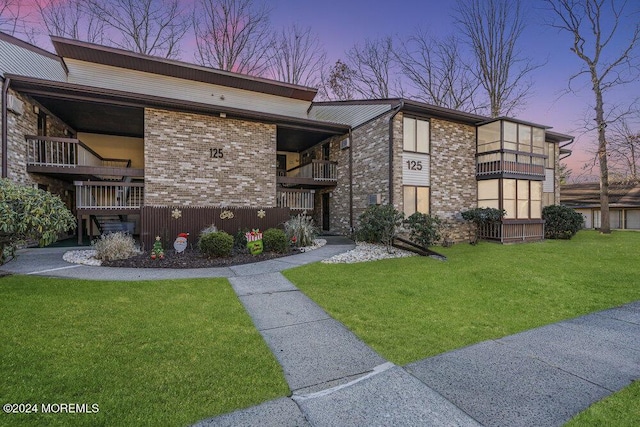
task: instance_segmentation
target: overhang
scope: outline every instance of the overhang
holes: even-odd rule
[[[289,98],[307,101],[312,101],[317,93],[317,89],[234,73],[184,62],[135,53],[120,49],[55,36],[51,36],[51,40],[57,53],[62,57],[123,68],[213,84],[262,93]]]

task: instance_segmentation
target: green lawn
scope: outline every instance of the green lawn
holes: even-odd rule
[[[566,424],[566,427],[606,427],[610,426],[623,427],[637,427],[640,423],[640,381],[636,381],[631,385],[593,405]]]
[[[531,244],[503,245],[482,242],[476,246],[462,244],[436,249],[449,257],[446,262],[420,257],[351,264],[313,264],[286,271],[284,275],[388,360],[400,365],[482,341],[503,336],[640,299],[640,232],[615,232],[611,235],[600,235],[596,232],[581,231],[571,240],[551,240]]]
[[[226,280],[220,279],[167,281],[113,282],[47,279],[23,276],[8,276],[0,279],[0,403],[82,403],[99,405],[99,412],[92,414],[41,414],[21,415],[0,413],[0,425],[121,425],[178,426],[285,395],[289,392],[280,367],[257,331]]]

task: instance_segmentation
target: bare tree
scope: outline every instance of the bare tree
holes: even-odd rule
[[[270,71],[275,79],[289,83],[314,87],[320,85],[320,75],[326,60],[326,54],[320,44],[318,37],[312,32],[310,27],[302,28],[295,24],[282,30],[282,31],[272,46],[272,51],[270,55]]]
[[[322,79],[321,92],[321,98],[331,100],[350,100],[355,98],[355,89],[353,79],[354,74],[347,64],[340,60],[338,60],[333,66],[324,69],[321,75]]]
[[[520,0],[458,0],[455,11],[456,15],[455,20],[475,56],[476,64],[472,69],[477,79],[486,93],[492,117],[514,114],[525,102],[532,84],[529,78],[531,72],[538,67],[529,59],[521,55],[518,45],[525,27],[524,16]]]
[[[109,32],[114,38],[111,42],[114,46],[139,53],[170,58],[178,58],[180,54],[180,42],[189,28],[189,20],[185,10],[181,9],[179,0],[86,0],[92,18],[101,20]]]
[[[624,119],[613,125],[613,129],[612,134],[608,141],[610,158],[614,166],[614,170],[618,169],[621,180],[638,182],[640,179],[639,171],[640,167],[640,129],[637,128],[633,129],[628,120]]]
[[[104,22],[95,15],[89,8],[86,0],[68,0],[65,2],[52,2],[48,0],[35,0],[35,5],[46,28],[48,34],[101,44],[105,43],[105,33]]]
[[[381,38],[372,40],[368,39],[362,44],[356,44],[348,51],[346,64],[351,72],[351,80],[353,84],[354,95],[364,98],[388,98],[391,94],[395,93],[394,85],[398,84],[392,79],[395,74],[396,65],[392,38],[388,36]]]
[[[608,123],[605,108],[604,94],[609,90],[634,80],[638,75],[638,66],[635,52],[640,36],[640,24],[636,21],[622,48],[618,50],[614,41],[622,22],[626,1],[618,2],[614,0],[546,0],[556,19],[551,25],[570,34],[573,43],[570,49],[584,63],[584,67],[570,77],[569,83],[583,76],[587,76],[590,80],[595,99],[594,118],[598,135],[598,150],[597,155],[600,171],[601,233],[610,233],[609,200],[609,181],[608,148],[606,130]]]
[[[0,31],[4,32],[10,35],[15,35],[24,31],[23,20],[25,15],[21,7],[22,5],[21,0],[0,0]]]
[[[396,55],[397,59],[401,66],[402,71],[412,85],[414,97],[432,104],[453,109],[474,112],[478,109],[474,104],[474,96],[479,86],[478,82],[473,76],[469,67],[463,60],[459,41],[454,35],[441,40],[430,37],[424,30],[419,30],[416,34],[408,38],[401,46]]]
[[[259,5],[252,0],[198,0],[193,19],[197,46],[196,59],[200,64],[228,71],[260,76],[265,74],[268,68],[270,47],[273,42],[269,20],[270,9],[263,3]]]

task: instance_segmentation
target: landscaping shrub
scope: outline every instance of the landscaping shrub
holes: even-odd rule
[[[561,205],[551,205],[543,208],[542,213],[542,217],[545,221],[545,238],[554,239],[571,239],[584,225],[584,219],[582,215],[571,208]]]
[[[250,231],[246,229],[239,229],[234,237],[234,241],[233,250],[237,253],[248,253],[246,233]]]
[[[289,241],[284,231],[276,228],[271,228],[266,230],[263,234],[263,238],[264,250],[279,253],[284,253],[288,252],[289,248]]]
[[[132,236],[124,232],[117,232],[99,236],[100,237],[92,242],[92,245],[96,252],[95,258],[100,260],[107,261],[126,259],[136,255],[140,252]]]
[[[441,225],[441,221],[437,216],[433,216],[418,212],[416,212],[408,217],[405,223],[410,231],[410,240],[417,244],[426,248],[436,243],[441,237],[440,233]]]
[[[474,224],[474,234],[471,238],[471,244],[475,244],[479,237],[480,230],[489,225],[499,223],[507,212],[503,210],[492,208],[474,208],[469,210],[461,212],[462,218]]]
[[[305,214],[298,214],[298,215],[288,220],[284,225],[287,238],[291,241],[298,247],[302,247],[311,246],[318,233],[318,231],[314,224],[313,219]]]
[[[398,211],[390,205],[370,205],[359,217],[360,226],[356,234],[357,239],[372,243],[384,243],[388,248],[391,247],[392,242],[397,233],[397,229],[401,224],[404,218],[404,214]]]
[[[25,186],[18,185],[7,179],[0,179],[0,265],[4,263],[7,256],[13,257],[17,245],[28,240],[36,240],[40,246],[45,246],[55,242],[59,234],[76,228],[76,221],[73,215],[66,207],[59,197],[45,191]]]
[[[223,231],[219,231],[205,234],[201,236],[198,242],[198,248],[203,255],[210,257],[226,257],[231,256],[234,244],[234,237]]]

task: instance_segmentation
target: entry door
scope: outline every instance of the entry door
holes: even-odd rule
[[[330,230],[330,212],[329,208],[330,202],[330,193],[322,193],[322,228],[325,232]]]

